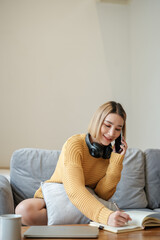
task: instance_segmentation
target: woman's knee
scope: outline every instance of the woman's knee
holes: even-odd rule
[[[45,203],[43,199],[27,199],[23,201],[18,204],[15,210],[16,215],[17,214],[20,214],[22,217],[22,224],[27,225],[33,225],[37,224],[37,220],[39,222],[40,219],[38,219],[39,213],[45,206]]]
[[[36,209],[34,205],[35,205],[34,203],[34,199],[32,202],[32,199],[27,199],[23,201],[18,204],[15,210],[16,215],[17,214],[20,214],[22,217],[22,224],[27,225],[28,225],[32,224],[34,219],[33,220],[34,216],[34,211],[36,211]]]
[[[32,200],[31,202],[30,199],[26,199],[28,200],[25,200],[19,203],[16,208],[15,211],[16,214],[20,214],[23,215],[28,212],[33,208],[32,204]]]
[[[22,217],[22,224],[27,225],[29,225],[26,223],[30,222],[30,215],[31,217],[30,212],[32,208],[32,206],[31,201],[23,200],[25,201],[20,202],[17,206],[15,210],[16,215],[17,214],[20,214]]]

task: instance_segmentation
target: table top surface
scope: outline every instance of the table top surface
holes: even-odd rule
[[[135,240],[133,239],[140,240],[151,240],[149,239],[156,240],[160,240],[160,227],[154,227],[150,228],[147,228],[144,230],[135,231],[123,233],[118,233],[120,234],[113,233],[103,230],[99,230],[99,235],[98,240],[130,240],[128,239]],[[23,225],[22,230],[22,236],[21,240],[25,240],[27,238],[23,238],[23,233],[30,227],[24,227]],[[38,239],[40,240],[40,238],[36,239],[38,240]],[[47,240],[47,237],[46,239],[43,240]],[[66,239],[69,240],[71,239]],[[58,240],[60,240],[59,238]]]

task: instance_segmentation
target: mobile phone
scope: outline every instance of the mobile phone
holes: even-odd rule
[[[120,153],[121,151],[121,146],[120,148],[121,142],[121,136],[122,138],[121,133],[120,135],[115,141],[115,147],[116,153]]]

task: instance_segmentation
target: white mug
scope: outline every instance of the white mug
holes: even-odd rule
[[[5,214],[0,216],[0,240],[21,240],[21,215],[13,214]]]

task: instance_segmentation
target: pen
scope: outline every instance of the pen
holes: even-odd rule
[[[118,207],[117,203],[113,201],[113,203],[118,211],[120,211],[122,210]]]

